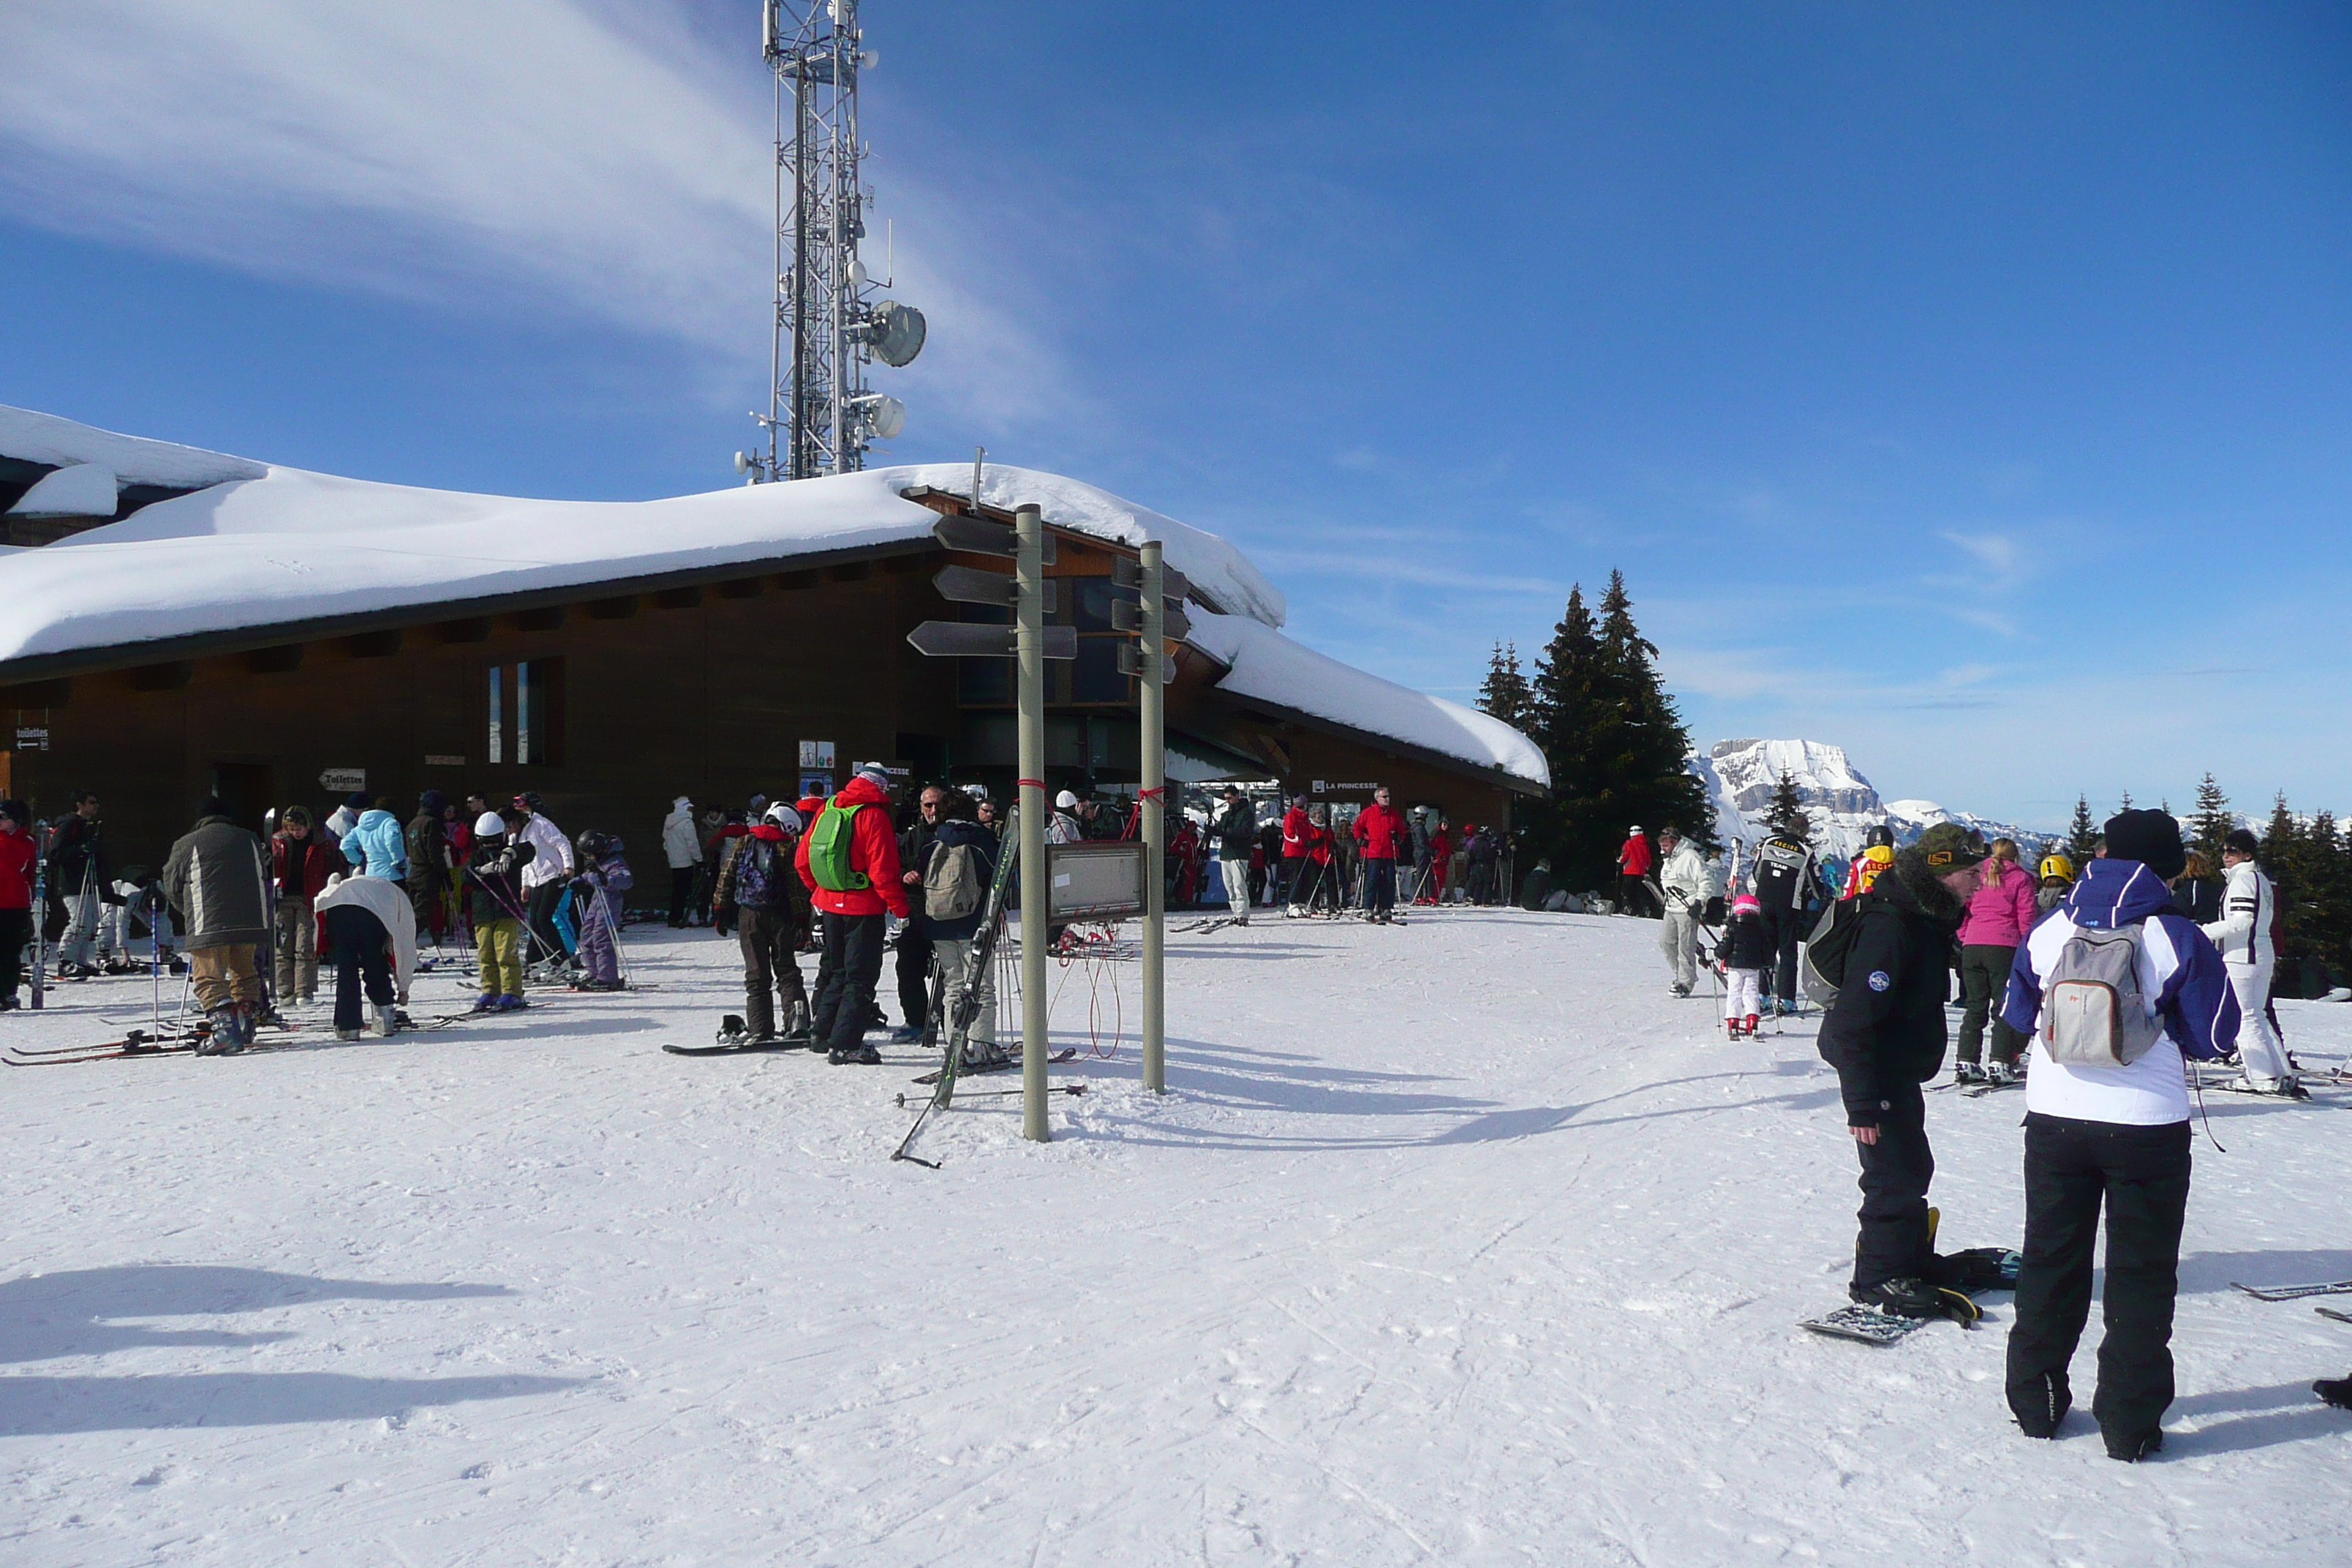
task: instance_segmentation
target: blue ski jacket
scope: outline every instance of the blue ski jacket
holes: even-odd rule
[[[345,858],[364,875],[390,880],[404,879],[407,868],[405,836],[401,826],[390,811],[373,807],[362,815],[341,844]]]

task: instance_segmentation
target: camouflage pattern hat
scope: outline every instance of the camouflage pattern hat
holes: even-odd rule
[[[1930,826],[1914,845],[1933,874],[1940,876],[1952,871],[1970,868],[1989,858],[1990,852],[1980,834],[1948,821]]]

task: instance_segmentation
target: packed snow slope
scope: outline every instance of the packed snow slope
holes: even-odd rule
[[[1671,1000],[1648,921],[1448,910],[1396,930],[1276,921],[1171,942],[1170,1095],[1139,1092],[1132,1046],[1058,1069],[1052,1144],[1022,1143],[1012,1100],[971,1099],[924,1136],[937,1172],[887,1159],[912,1113],[892,1104],[925,1060],[900,1048],[879,1068],[832,1068],[806,1054],[693,1061],[660,1053],[738,1006],[735,957],[708,932],[630,934],[640,993],[547,997],[529,1014],[395,1039],[215,1060],[171,1058],[6,1071],[6,1265],[0,1271],[0,1559],[13,1564],[1032,1564],[2084,1563],[2130,1567],[2340,1563],[2352,1525],[2352,1416],[2317,1405],[2305,1385],[2352,1366],[2352,1329],[2228,1286],[2352,1278],[2346,1090],[2299,1106],[2217,1094],[2189,1214],[2168,1448],[2142,1467],[2111,1463],[2084,1414],[2052,1445],[2017,1436],[2000,1399],[2007,1298],[1978,1332],[1936,1323],[1890,1350],[1822,1340],[1793,1325],[1841,1300],[1853,1238],[1854,1156],[1809,1024],[1737,1047],[1718,1039],[1710,1000]],[[2016,1241],[2020,1226],[2018,1100],[1930,1096],[1946,1247]],[[0,1039],[26,1047],[96,1038],[146,1010],[143,983],[69,986],[48,1015],[0,1017]],[[1089,1000],[1135,1017],[1133,965],[1058,976],[1057,1037],[1085,1048]],[[2352,1007],[2281,1005],[2307,1064],[2344,1059]],[[425,979],[420,1015],[461,1000],[454,980]],[[2096,1320],[2074,1372],[2088,1404]]]

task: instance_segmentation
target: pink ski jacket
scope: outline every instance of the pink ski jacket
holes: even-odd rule
[[[2036,879],[2014,862],[2000,861],[2000,874],[1998,882],[1989,882],[1971,897],[1958,934],[1962,945],[1985,945],[2013,948],[2021,944],[2037,919]]]

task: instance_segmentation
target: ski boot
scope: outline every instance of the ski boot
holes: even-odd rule
[[[247,1045],[241,1009],[231,1005],[208,1010],[206,1016],[209,1027],[204,1038],[196,1046],[195,1054],[202,1056],[220,1056],[238,1054]]]
[[[496,1009],[502,1014],[523,1010],[529,1005],[520,994],[509,994],[499,996]]]
[[[499,994],[494,992],[484,992],[478,995],[475,1003],[469,1010],[473,1014],[478,1015],[496,1013],[499,1009]]]
[[[372,1008],[371,1026],[370,1032],[379,1038],[389,1038],[396,1033],[398,1028],[394,1008],[388,1005],[376,1005]]]
[[[1743,1026],[1741,1018],[1736,1017],[1727,1017],[1725,1021],[1729,1040],[1736,1043],[1743,1039]]]
[[[808,1005],[805,1001],[795,1001],[792,1005],[782,1037],[786,1042],[807,1043],[812,1037],[812,1027]]]
[[[1744,1037],[1752,1039],[1757,1036],[1759,1020],[1759,1016],[1754,1012],[1745,1015],[1742,1030]]]
[[[1984,1068],[1977,1062],[1962,1060],[1956,1063],[1954,1082],[1958,1085],[1984,1084],[1987,1078]]]
[[[1689,984],[1676,981],[1671,985],[1670,990],[1672,995],[1676,998],[1687,998],[1691,994],[1692,988]]]
[[[1983,1080],[1990,1086],[1999,1087],[2006,1086],[2018,1081],[2020,1077],[2011,1064],[1995,1059],[1986,1064],[1983,1069]]]
[[[908,1045],[920,1043],[923,1037],[923,1030],[912,1025],[904,1025],[895,1028],[890,1032],[889,1040],[893,1045]]]

